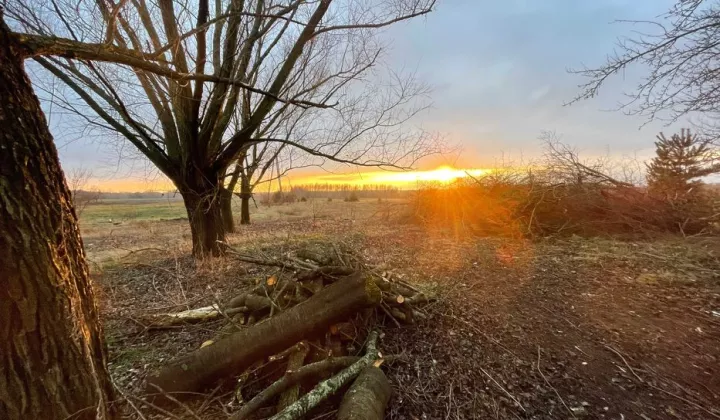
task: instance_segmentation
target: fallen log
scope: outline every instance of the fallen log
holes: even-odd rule
[[[149,376],[147,389],[149,394],[156,393],[157,388],[167,393],[192,393],[201,391],[223,378],[240,373],[257,360],[279,352],[301,341],[323,334],[334,324],[344,320],[360,310],[379,304],[382,295],[373,280],[358,273],[337,282],[325,288],[309,299],[253,326],[234,333],[211,345],[197,350],[162,369],[155,375]]]
[[[297,370],[302,367],[309,352],[309,345],[305,342],[301,342],[296,350],[289,355],[286,372],[292,372]],[[300,394],[300,385],[296,384],[284,391],[280,396],[277,406],[279,412],[296,401]]]
[[[316,263],[320,266],[328,266],[332,264],[333,260],[332,256],[325,255],[321,253],[307,248],[303,248],[296,252],[296,256],[304,260],[308,260],[312,261]]]
[[[323,266],[318,268],[300,273],[296,280],[300,282],[319,277],[332,278],[350,275],[355,271],[352,267],[336,266]]]
[[[320,376],[329,373],[333,374],[339,370],[347,367],[357,362],[361,358],[352,356],[330,358],[304,366],[295,371],[288,372],[281,378],[255,396],[247,403],[240,408],[240,410],[231,416],[229,420],[244,420],[279,394],[296,385],[308,379]]]
[[[270,420],[298,420],[319,404],[351,381],[361,372],[367,367],[374,363],[380,356],[377,347],[377,341],[378,335],[375,330],[368,335],[368,341],[366,353],[359,361],[344,369],[336,375],[329,379],[319,384],[313,389],[281,412],[271,418]]]
[[[224,315],[229,316],[239,313],[239,309],[231,308],[223,312],[217,305],[213,305],[205,307],[197,308],[174,313],[155,314],[148,317],[145,320],[149,329],[159,329],[172,327],[185,324],[189,324],[215,320]]]
[[[391,387],[383,371],[379,367],[371,366],[364,369],[343,397],[337,416],[337,420],[382,420],[392,391]]]

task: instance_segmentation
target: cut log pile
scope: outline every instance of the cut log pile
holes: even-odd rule
[[[260,258],[242,254],[228,247],[228,253],[246,263],[277,267],[277,272],[225,303],[172,314],[155,315],[150,322],[153,327],[160,328],[223,318],[228,320],[212,340],[206,341],[196,350],[172,362],[147,379],[147,394],[157,401],[191,398],[209,389],[235,386],[235,403],[240,405],[231,419],[236,420],[255,418],[300,419],[320,405],[339,407],[337,419],[382,419],[390,397],[390,384],[380,368],[384,361],[398,359],[392,356],[383,356],[378,349],[379,332],[385,325],[396,327],[411,324],[425,316],[421,308],[431,300],[427,294],[387,272],[367,265],[356,255],[333,246],[329,254],[305,249],[286,254],[281,258]]]

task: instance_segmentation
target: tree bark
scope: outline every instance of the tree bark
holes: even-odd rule
[[[270,420],[296,420],[300,419],[320,403],[337,392],[365,369],[377,360],[379,355],[376,345],[377,343],[378,333],[374,331],[368,335],[368,341],[366,354],[357,362],[343,370],[331,378],[318,384],[315,388],[306,394],[296,402],[276,415],[270,418]]]
[[[250,224],[250,208],[249,204],[252,197],[252,189],[249,180],[245,174],[241,174],[241,191],[240,195],[241,201],[241,225],[246,225]]]
[[[25,74],[14,38],[10,36],[0,11],[0,158],[0,299],[0,418],[5,419],[81,419],[110,418],[113,414],[108,404],[112,394],[112,387],[107,369],[98,315],[70,193],[61,170],[57,153],[38,101]]]
[[[194,174],[192,169],[179,184],[184,187],[179,188],[185,205],[191,229],[193,255],[199,259],[214,256],[219,256],[223,254],[223,248],[221,244],[225,242],[225,227],[223,221],[221,203],[221,189],[218,174]]]
[[[309,351],[309,347],[306,342],[302,342],[295,351],[289,355],[286,370],[286,374],[289,374],[302,368]],[[280,396],[277,406],[278,411],[281,411],[296,401],[300,394],[300,384],[295,384],[284,391]]]
[[[332,325],[343,320],[362,309],[378,304],[381,298],[381,292],[372,279],[363,277],[358,274],[339,281],[325,288],[309,299],[285,311],[254,326],[235,333],[211,345],[197,350],[162,370],[157,374],[148,378],[148,393],[157,393],[159,388],[168,393],[198,392],[212,385],[219,380],[239,373],[261,358],[277,353],[302,340],[308,339],[323,333]]]
[[[226,233],[235,233],[234,216],[232,210],[232,204],[233,192],[225,188],[222,188],[220,194],[221,206],[221,210],[224,228]]]
[[[361,373],[344,396],[339,409],[337,417],[338,420],[383,420],[387,405],[390,398],[392,389],[385,375],[379,367],[371,366],[366,368]]]
[[[349,356],[330,358],[304,366],[292,372],[288,372],[278,380],[255,396],[230,417],[230,420],[244,420],[250,417],[252,414],[279,394],[309,378],[313,378],[327,374],[333,374],[342,369],[346,368],[359,361],[361,357]]]

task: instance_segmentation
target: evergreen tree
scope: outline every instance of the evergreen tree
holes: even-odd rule
[[[668,139],[662,132],[657,136],[656,147],[656,155],[647,166],[647,180],[650,191],[664,195],[669,198],[676,198],[685,197],[697,189],[702,182],[699,178],[720,172],[720,163],[714,163],[712,145],[709,139],[704,139],[693,133],[688,129],[682,129],[680,134],[674,134]]]

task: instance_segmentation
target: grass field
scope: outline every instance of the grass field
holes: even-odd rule
[[[86,224],[121,223],[144,221],[154,221],[183,218],[188,218],[182,200],[105,200],[103,201],[86,207],[81,215],[82,222]]]
[[[88,257],[92,263],[105,263],[137,249],[157,247],[171,248],[179,252],[189,251],[191,247],[186,211],[181,200],[107,200],[87,206],[79,216]],[[251,209],[252,223],[265,223],[275,221],[303,221],[318,224],[336,221],[353,223],[371,218],[389,218],[398,216],[407,206],[406,200],[362,200],[358,202],[346,202],[339,200],[318,199],[272,206],[259,205]],[[239,203],[236,199],[233,203],[236,219],[239,218]],[[237,241],[241,235],[237,234],[229,237],[230,242]]]
[[[560,419],[577,418],[622,419],[707,419],[720,417],[720,243],[714,238],[683,238],[675,236],[642,241],[571,237],[530,241],[522,239],[458,236],[455,232],[426,228],[408,222],[410,208],[405,201],[362,200],[356,203],[318,200],[253,209],[253,223],[228,236],[229,244],[248,253],[271,249],[283,252],[307,241],[342,243],[356,250],[369,262],[386,267],[413,284],[436,291],[441,300],[427,309],[427,318],[414,326],[390,331],[392,338],[382,342],[385,353],[403,355],[413,362],[393,366],[387,371],[395,391],[387,419]],[[99,295],[110,353],[110,366],[116,383],[127,392],[141,392],[144,376],[167,361],[196,348],[215,334],[214,325],[191,325],[174,330],[148,331],[136,321],[150,314],[201,306],[232,297],[239,290],[274,273],[273,269],[254,266],[227,257],[199,263],[190,258],[189,229],[181,202],[123,202],[89,205],[81,216],[81,229]],[[226,419],[232,395],[218,395],[192,408],[201,419]]]

